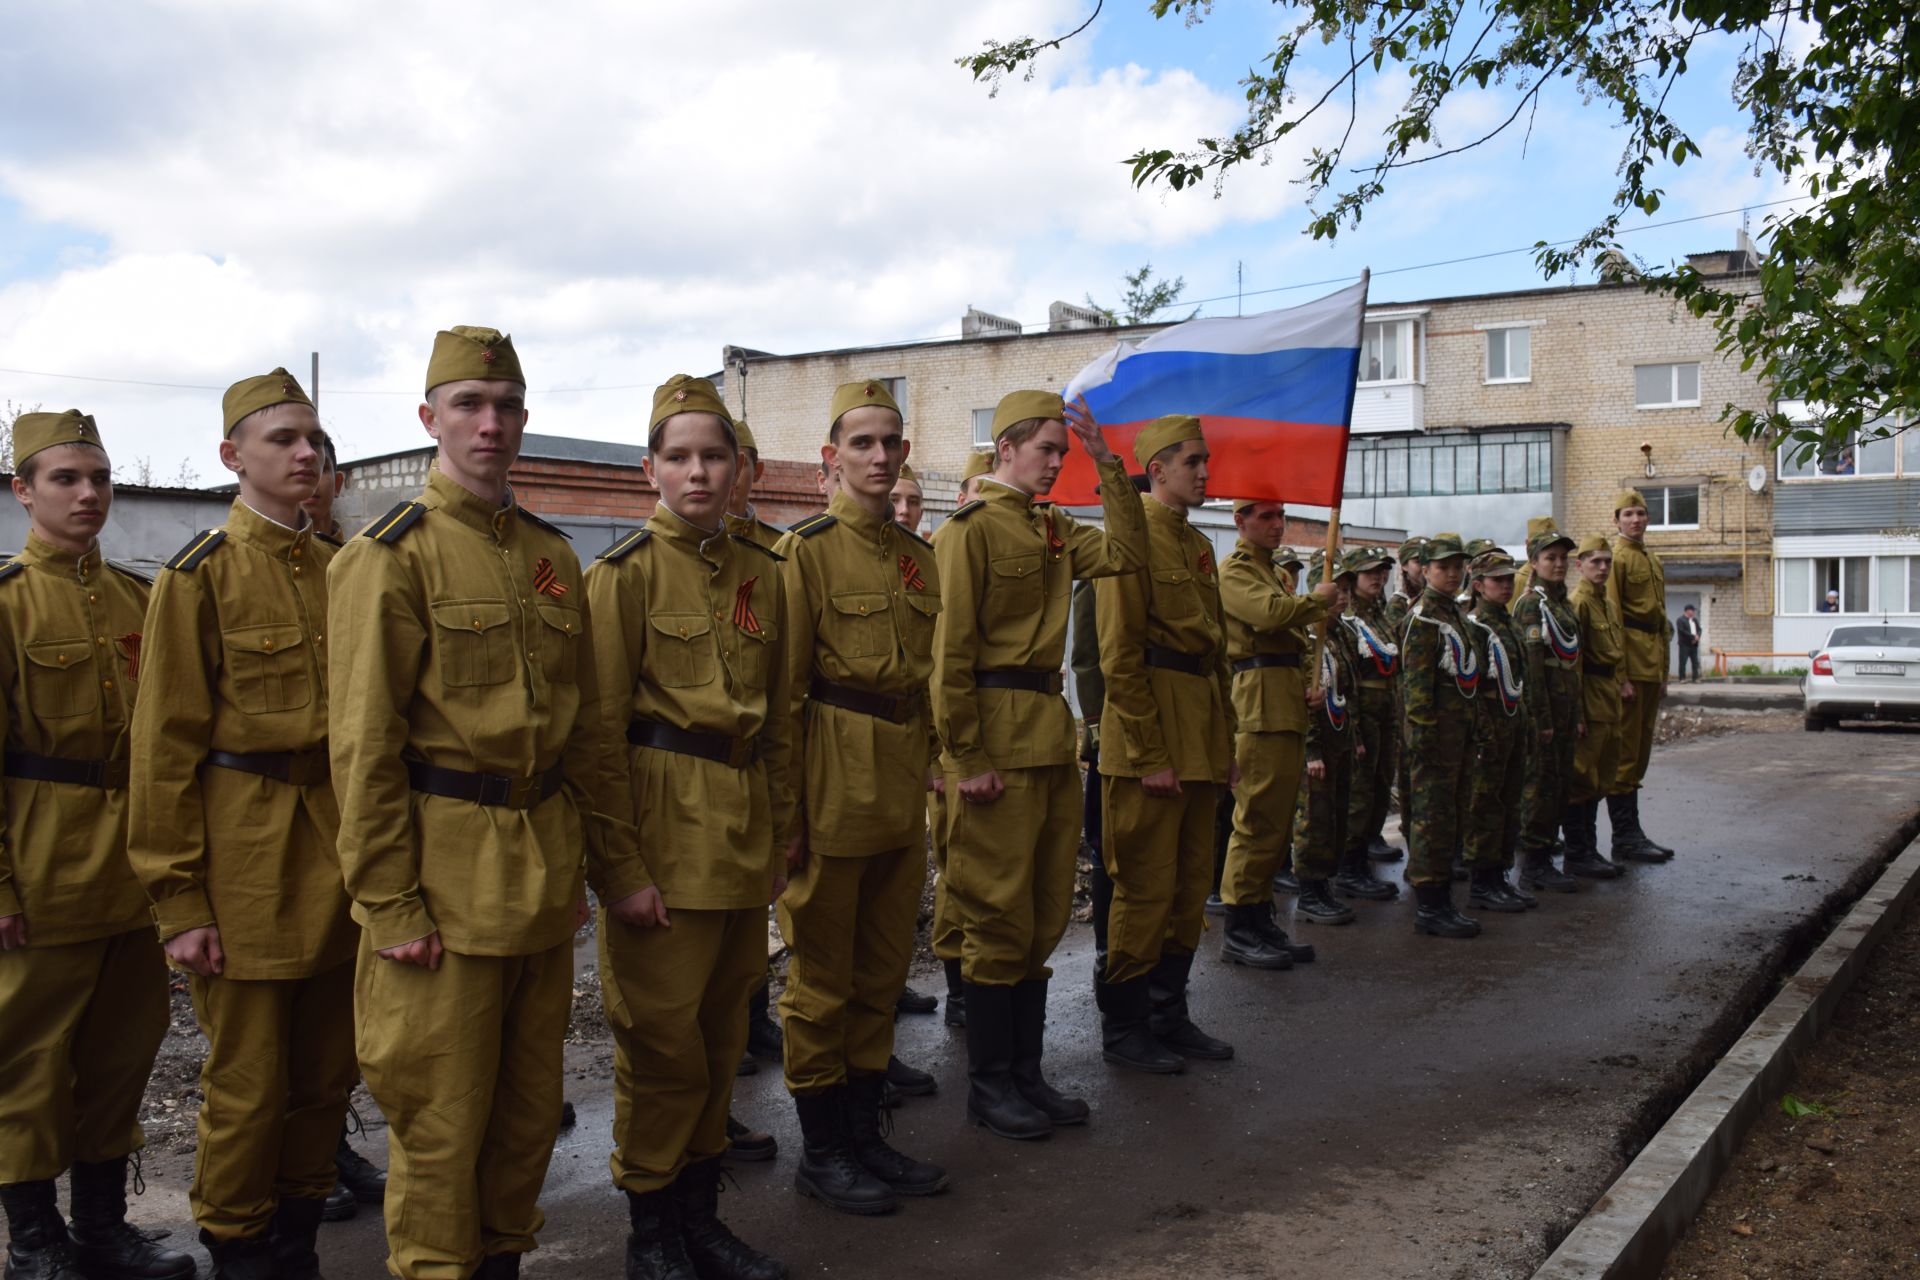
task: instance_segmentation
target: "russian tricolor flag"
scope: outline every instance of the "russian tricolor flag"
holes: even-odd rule
[[[1064,393],[1068,401],[1083,395],[1109,442],[1133,473],[1141,470],[1131,454],[1135,434],[1155,418],[1175,413],[1200,417],[1211,454],[1208,496],[1245,500],[1254,499],[1339,507],[1367,296],[1367,278],[1357,284],[1302,306],[1244,317],[1198,319],[1175,325],[1137,344],[1121,343],[1078,373]],[[1049,497],[1066,506],[1094,505],[1097,477],[1088,454],[1077,444],[1071,448]]]

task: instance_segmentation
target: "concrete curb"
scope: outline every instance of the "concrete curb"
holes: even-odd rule
[[[1803,709],[1804,695],[1799,683],[1783,686],[1740,686],[1717,684],[1686,684],[1670,683],[1662,700],[1663,707],[1688,706],[1714,709],[1755,710]]]
[[[1895,927],[1920,889],[1920,839],[1908,845],[1680,1107],[1534,1275],[1534,1280],[1637,1280],[1658,1275],[1671,1248],[1695,1218],[1755,1121],[1783,1090],[1796,1060],[1817,1038],[1885,935]]]

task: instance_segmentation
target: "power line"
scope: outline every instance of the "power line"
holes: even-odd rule
[[[224,387],[202,384],[188,384],[0,367],[0,373],[72,381],[183,390],[224,391]],[[1561,247],[1578,242],[1579,236],[1564,239],[1417,264],[1374,270],[1375,277],[1415,272],[1537,251],[1541,247]],[[1358,273],[1193,300],[1183,300],[1183,305],[1205,306],[1210,303],[1232,301],[1347,283],[1358,278]],[[1618,233],[1626,235],[1807,201],[1814,197],[1799,196],[1626,228]],[[859,351],[948,340],[964,336],[949,330],[928,336],[869,342],[835,350]],[[534,394],[555,395],[654,390],[653,384],[617,384],[613,385],[549,388]],[[328,395],[417,397],[420,393],[412,390],[350,389],[328,387]],[[1041,321],[1021,322],[1023,328]]]

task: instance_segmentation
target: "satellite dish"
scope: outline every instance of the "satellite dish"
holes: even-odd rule
[[[1768,468],[1763,464],[1756,464],[1750,471],[1747,478],[1748,487],[1755,493],[1763,492],[1766,486],[1768,478]]]

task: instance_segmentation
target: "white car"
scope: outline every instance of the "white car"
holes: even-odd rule
[[[1803,683],[1805,728],[1810,731],[1825,730],[1843,720],[1920,720],[1920,627],[1866,623],[1837,626],[1830,632],[1824,646],[1810,653],[1811,665]]]

